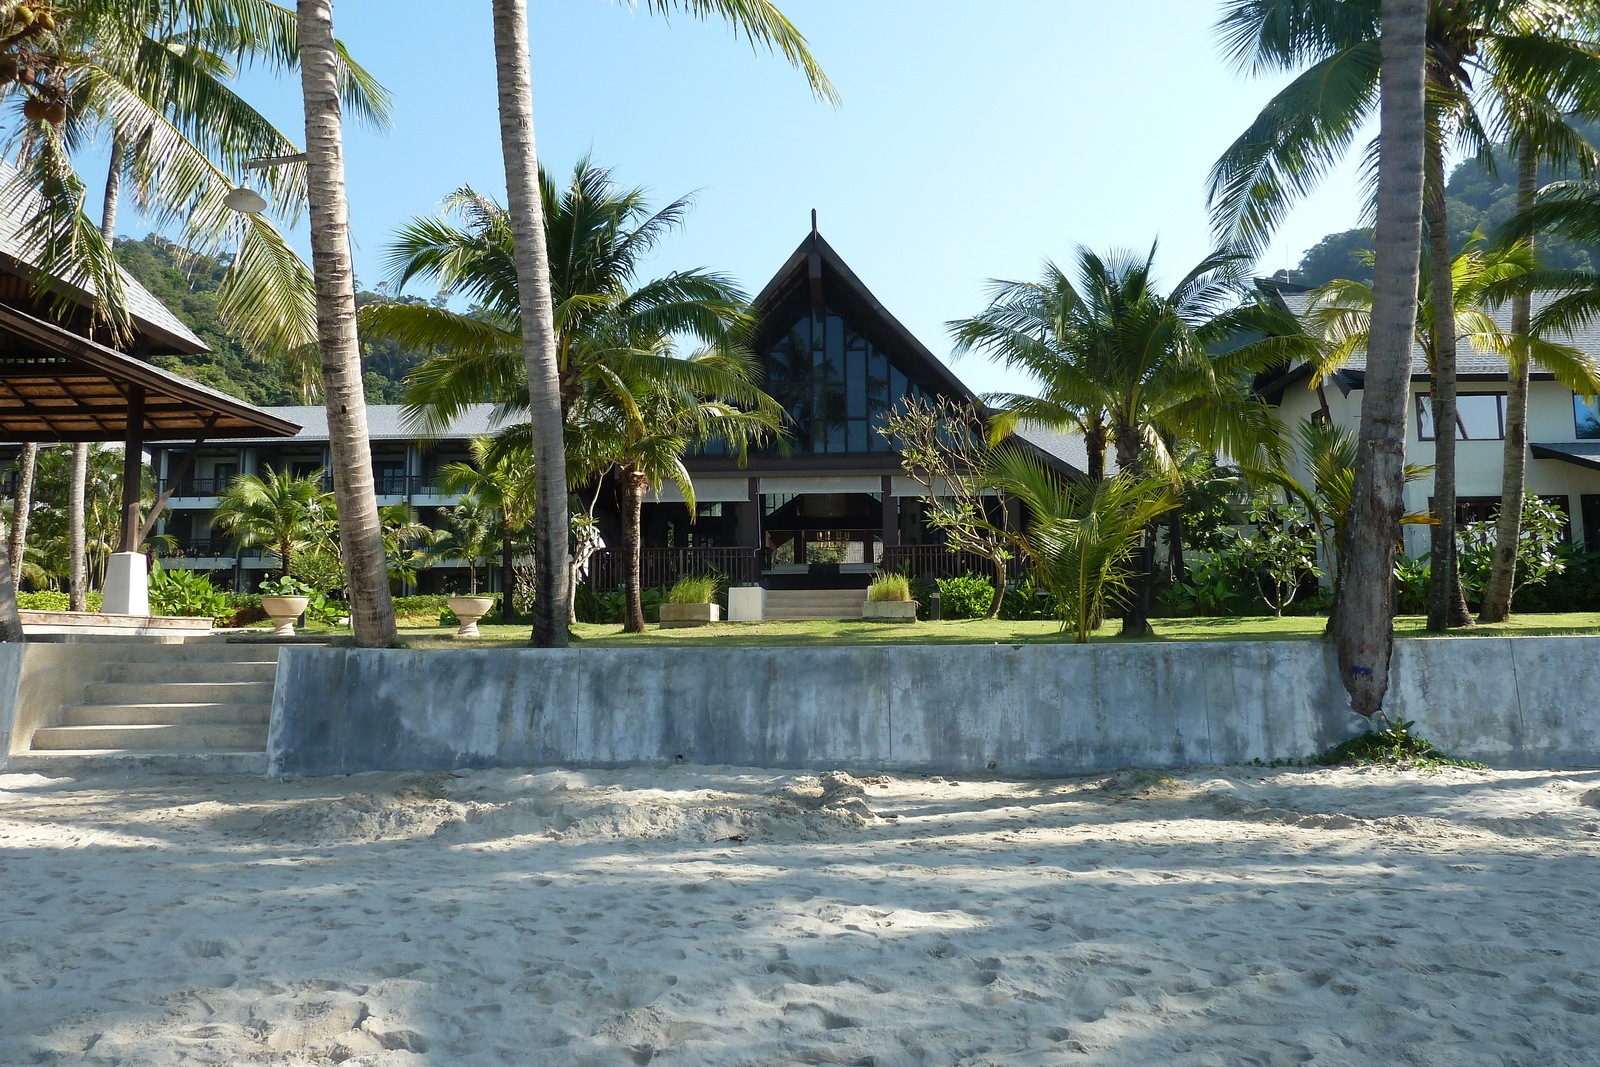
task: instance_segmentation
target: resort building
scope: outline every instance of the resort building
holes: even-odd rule
[[[923,522],[922,486],[906,475],[882,430],[889,415],[910,398],[976,400],[974,393],[886,310],[822,237],[812,231],[755,300],[760,326],[755,340],[762,386],[786,411],[792,423],[786,445],[754,451],[744,462],[711,449],[686,459],[697,498],[693,517],[678,486],[667,483],[643,505],[643,581],[646,586],[667,585],[684,573],[717,572],[733,584],[759,584],[769,588],[864,588],[875,568],[890,567],[928,576],[983,568],[983,561],[948,552],[944,537]],[[270,552],[238,552],[210,525],[218,495],[232,477],[274,469],[302,475],[329,468],[326,415],[320,406],[264,409],[304,428],[282,441],[210,440],[196,451],[190,474],[178,480],[172,474],[186,458],[184,447],[158,448],[150,457],[160,491],[174,490],[161,531],[173,539],[168,564],[233,575],[235,586],[247,589],[276,566]],[[467,460],[471,438],[493,431],[490,405],[481,405],[428,441],[409,428],[398,405],[368,408],[379,505],[411,503],[423,523],[436,526],[439,509],[459,502],[438,488],[436,474],[446,464]],[[615,494],[603,485],[596,513],[605,547],[590,562],[587,579],[599,589],[622,583],[621,522]],[[1029,430],[1018,439],[1067,474],[1083,469],[1083,444],[1070,435]],[[420,591],[451,591],[465,588],[465,564],[434,562],[418,576]],[[498,568],[480,569],[479,583],[498,589]]]
[[[1571,539],[1600,546],[1600,407],[1595,398],[1576,395],[1542,368],[1534,366],[1529,390],[1527,490],[1559,506],[1568,515],[1568,534]],[[1500,505],[1508,368],[1504,357],[1478,350],[1463,339],[1458,351],[1457,480],[1459,522],[1491,519]],[[1340,372],[1319,380],[1309,363],[1257,378],[1257,391],[1277,407],[1290,432],[1305,418],[1327,418],[1354,431],[1359,424],[1366,361],[1363,351]],[[1435,428],[1431,419],[1428,367],[1420,347],[1414,357],[1406,448],[1407,463],[1427,466],[1433,462]],[[1405,487],[1405,505],[1408,512],[1428,512],[1433,502],[1432,471]],[[1548,339],[1600,355],[1599,327]],[[1405,553],[1415,556],[1428,551],[1428,528],[1420,525],[1405,526]],[[1298,314],[1310,305],[1309,295],[1291,286],[1277,287],[1284,304]],[[1502,326],[1509,328],[1509,311],[1495,313]]]

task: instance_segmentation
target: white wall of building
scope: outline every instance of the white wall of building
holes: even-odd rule
[[[1562,461],[1529,457],[1527,471],[1527,488],[1539,496],[1565,497],[1574,537],[1600,542],[1600,530],[1583,530],[1581,518],[1581,496],[1600,493],[1600,473]],[[1572,391],[1554,381],[1532,381],[1529,390],[1529,441],[1535,444],[1577,441]],[[1468,440],[1457,442],[1457,493],[1459,497],[1500,497],[1504,440]],[[1430,392],[1426,382],[1414,382],[1407,412],[1407,463],[1432,465],[1435,452],[1434,441],[1420,439],[1416,417],[1416,396]],[[1310,417],[1321,407],[1317,391],[1299,383],[1286,389],[1279,411],[1292,433],[1301,420]],[[1352,390],[1346,398],[1330,379],[1322,389],[1333,421],[1354,431],[1359,427],[1362,390]],[[1406,487],[1405,502],[1408,511],[1426,512],[1433,492],[1432,474]],[[1416,525],[1405,528],[1406,553],[1417,556],[1428,550],[1428,528]],[[1504,383],[1462,382],[1459,393],[1504,393]],[[1304,480],[1304,470],[1295,473]]]

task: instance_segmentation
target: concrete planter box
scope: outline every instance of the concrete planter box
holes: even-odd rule
[[[292,636],[294,632],[294,623],[305,610],[310,598],[303,596],[277,597],[263,596],[262,607],[272,620],[275,636]]]
[[[891,622],[915,623],[918,604],[914,601],[869,601],[862,603],[862,619],[869,620]]]
[[[492,597],[467,596],[448,598],[447,603],[451,611],[457,616],[459,623],[458,631],[454,636],[458,638],[475,638],[480,636],[478,625],[479,620],[493,609],[495,601]]]
[[[720,621],[720,604],[685,604],[663,603],[660,607],[660,624],[662,628],[671,628],[701,626]]]

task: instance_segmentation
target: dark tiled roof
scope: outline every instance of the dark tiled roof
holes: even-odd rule
[[[177,352],[196,353],[208,351],[208,347],[163,304],[123,270],[118,268],[122,278],[124,300],[129,314],[161,346]],[[37,194],[23,190],[20,195],[0,193],[0,255],[31,267],[37,267],[37,249],[26,247],[21,235],[30,218],[39,214],[41,200]],[[81,276],[60,279],[60,284],[74,295],[89,297],[94,295],[92,281]],[[0,161],[0,191],[6,190],[19,172],[10,164]]]
[[[1468,341],[1464,340],[1458,344],[1457,373],[1461,375],[1506,375],[1508,371],[1506,360],[1501,356],[1479,350]],[[1595,323],[1569,334],[1549,334],[1546,338],[1557,343],[1566,344],[1600,358],[1600,323]],[[1312,303],[1312,294],[1283,292],[1281,296],[1290,309],[1301,316]],[[1499,326],[1510,329],[1510,310],[1508,304],[1490,313]],[[1351,371],[1364,372],[1366,364],[1365,350],[1354,355],[1345,368]],[[1413,360],[1414,373],[1426,374],[1425,356],[1420,346],[1414,350]],[[1535,312],[1545,301],[1535,300]]]
[[[1087,447],[1080,433],[1064,431],[1036,422],[1024,422],[1015,429],[1014,435],[1032,446],[1081,472],[1086,474],[1089,468]],[[1106,475],[1114,475],[1117,470],[1114,454],[1108,448],[1105,460]]]
[[[1593,440],[1545,443],[1530,443],[1530,450],[1534,457],[1564,461],[1587,468],[1600,470],[1600,441]]]
[[[369,405],[367,409],[369,437],[372,441],[411,441],[423,436],[408,424],[403,415],[404,409],[401,405]],[[261,410],[301,426],[301,431],[289,440],[302,443],[328,442],[327,413],[323,405],[266,407]],[[472,406],[444,432],[430,436],[429,440],[468,440],[503,428],[492,419],[493,405],[481,404]],[[215,444],[237,443],[220,438]]]

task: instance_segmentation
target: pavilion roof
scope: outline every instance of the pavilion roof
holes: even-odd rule
[[[250,438],[291,437],[299,431],[299,425],[16,309],[0,303],[0,439],[22,442],[174,441],[207,437]],[[134,408],[142,407],[142,416],[130,427]]]

